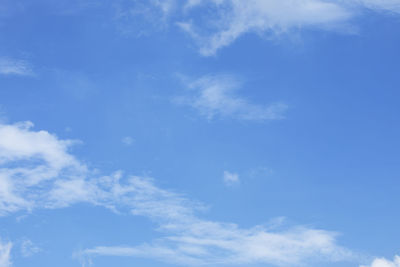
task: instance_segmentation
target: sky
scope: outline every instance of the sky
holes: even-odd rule
[[[400,48],[400,0],[57,0],[0,0],[0,267],[109,267],[169,267],[180,266],[241,267],[307,266],[314,267],[400,267],[400,156]]]

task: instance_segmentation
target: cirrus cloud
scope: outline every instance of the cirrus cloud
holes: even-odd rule
[[[284,119],[284,114],[288,107],[286,104],[279,102],[272,103],[267,105],[261,105],[252,103],[246,99],[238,95],[236,92],[241,86],[240,82],[231,75],[207,75],[193,81],[186,82],[185,85],[189,88],[186,95],[179,96],[174,99],[175,104],[189,106],[197,110],[203,116],[210,120],[218,117],[223,118],[235,118],[241,120],[256,121],[275,120]]]
[[[125,14],[129,13],[132,18],[143,12],[148,13],[152,10],[161,14],[158,17],[163,25],[175,24],[190,36],[198,46],[200,54],[204,56],[213,56],[221,49],[230,45],[245,34],[252,33],[273,38],[284,35],[289,35],[294,32],[308,29],[333,30],[347,33],[352,32],[357,25],[353,19],[363,16],[365,10],[370,10],[382,14],[387,13],[400,14],[400,0],[351,0],[347,1],[339,0],[250,0],[246,1],[236,0],[170,0],[161,2],[152,0],[145,3],[137,1],[122,8]],[[157,20],[157,16],[152,16],[152,23]]]
[[[34,73],[30,65],[27,61],[23,60],[7,58],[0,58],[0,75],[11,75],[26,76],[30,76],[34,75]]]
[[[14,212],[23,210],[32,211],[36,209],[68,207],[76,203],[88,203],[122,213],[145,217],[157,224],[156,230],[162,234],[160,238],[137,245],[132,238],[132,246],[111,246],[103,245],[85,249],[76,253],[83,263],[92,261],[94,257],[101,255],[143,257],[182,265],[225,264],[244,264],[261,263],[276,265],[298,265],[313,261],[353,261],[355,256],[353,252],[337,244],[337,233],[312,227],[298,225],[290,227],[271,225],[257,225],[246,229],[234,223],[222,222],[203,218],[200,213],[205,211],[204,205],[181,194],[158,187],[153,179],[139,176],[125,176],[121,171],[111,175],[99,176],[90,170],[67,150],[73,141],[60,139],[47,131],[34,131],[32,122],[0,125],[0,189],[0,214],[4,216]],[[10,264],[11,242],[0,246],[0,259],[5,267]]]
[[[12,247],[12,243],[10,242],[1,242],[1,239],[0,242],[0,266],[3,267],[9,267],[12,265],[11,262],[11,257],[10,255]]]

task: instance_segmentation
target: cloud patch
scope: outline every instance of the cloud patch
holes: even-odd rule
[[[85,249],[76,253],[83,263],[90,263],[94,257],[101,255],[143,257],[182,265],[223,264],[241,264],[246,265],[256,263],[278,265],[295,265],[313,261],[341,261],[351,260],[355,257],[351,251],[337,244],[337,233],[305,226],[286,227],[274,225],[259,225],[249,228],[243,228],[236,224],[205,219],[199,215],[206,210],[204,205],[175,192],[158,187],[153,179],[139,176],[125,176],[121,171],[110,175],[100,176],[88,170],[86,166],[67,151],[74,141],[60,139],[46,131],[34,131],[32,123],[26,122],[14,124],[0,125],[0,189],[0,215],[5,215],[22,210],[31,211],[35,209],[68,207],[76,203],[88,203],[120,213],[146,217],[157,225],[156,230],[162,235],[156,240],[150,240],[145,243],[137,244],[132,240],[132,246],[112,246],[102,245]],[[0,249],[0,259],[5,267],[10,261],[11,243],[2,243]],[[32,245],[28,241],[26,253],[32,252]]]
[[[3,267],[11,267],[12,263],[11,262],[11,255],[12,243],[10,242],[2,242],[0,239],[0,266]]]
[[[7,75],[28,76],[32,76],[35,74],[34,73],[30,65],[27,61],[15,59],[7,58],[0,58],[0,75]]]
[[[400,13],[400,1],[398,0],[354,0],[352,1],[356,4],[364,5],[367,8],[378,11],[388,11],[394,13]]]
[[[365,266],[366,265],[359,266],[362,267],[400,267],[400,257],[396,255],[393,261],[388,260],[384,258],[378,258],[374,259],[371,265]]]
[[[30,257],[37,253],[38,253],[42,250],[37,246],[32,242],[32,241],[28,239],[24,239],[21,244],[21,255],[24,257]]]
[[[329,28],[336,27],[345,22],[351,17],[351,13],[345,8],[337,3],[333,2],[317,0],[272,0],[268,1],[260,0],[251,0],[247,1],[233,0],[208,0],[203,1],[191,1],[189,6],[193,9],[205,5],[214,9],[213,17],[215,22],[209,27],[199,27],[197,23],[185,22],[177,24],[196,40],[199,45],[201,54],[205,56],[213,55],[220,49],[229,45],[242,35],[249,32],[278,35],[289,32],[292,30],[312,27],[317,28]]]
[[[240,182],[239,175],[237,173],[233,173],[226,171],[224,171],[223,176],[223,180],[225,184],[225,185],[229,186],[233,186],[239,184]]]
[[[217,118],[233,118],[241,120],[254,121],[279,120],[284,118],[284,114],[288,107],[286,104],[278,102],[266,105],[255,104],[237,94],[236,91],[240,88],[241,84],[233,76],[225,75],[208,75],[191,82],[187,82],[186,85],[189,89],[188,94],[174,98],[174,102],[180,105],[190,106],[196,110],[203,116],[210,120]]]
[[[128,136],[124,137],[123,136],[122,140],[121,140],[124,145],[128,146],[132,146],[134,142],[134,139],[132,137]]]
[[[249,33],[254,33],[265,36],[279,36],[283,34],[289,34],[294,31],[306,29],[311,29],[330,30],[334,29],[346,32],[352,31],[352,19],[363,14],[363,9],[367,9],[378,12],[386,11],[395,14],[400,13],[400,0],[361,0],[339,1],[313,0],[251,0],[247,1],[233,0],[190,0],[187,4],[187,9],[194,10],[207,7],[215,12],[206,12],[211,16],[205,15],[204,20],[187,19],[177,23],[180,28],[186,32],[195,40],[199,47],[199,51],[202,55],[207,56],[215,55],[222,48],[228,46],[244,34]],[[204,21],[211,21],[211,23],[204,23]]]
[[[203,208],[199,204],[177,194],[157,187],[152,180],[133,176],[125,186],[115,183],[110,192],[121,192],[118,197],[132,214],[144,216],[149,218],[158,224],[158,230],[164,235],[160,238],[143,244],[128,246],[99,246],[83,250],[77,253],[83,261],[92,262],[95,256],[115,256],[152,258],[167,262],[185,266],[190,265],[214,265],[226,264],[245,265],[259,263],[277,265],[298,265],[313,261],[334,261],[351,260],[354,256],[352,252],[336,244],[337,233],[303,226],[298,226],[287,228],[279,228],[276,224],[272,227],[259,225],[248,229],[240,227],[233,223],[226,223],[204,219],[196,214]]]
[[[221,49],[230,45],[243,35],[250,33],[273,39],[307,29],[313,29],[350,33],[357,27],[354,18],[362,17],[366,9],[383,14],[400,14],[400,0],[350,0],[346,1],[324,0],[250,0],[246,1],[236,0],[169,0],[163,1],[153,0],[148,2],[136,1],[132,2],[119,11],[122,19],[130,21],[132,17],[137,21],[138,15],[146,15],[153,24],[158,21],[157,25],[162,25],[164,29],[171,25],[176,25],[189,35],[198,46],[199,53],[204,56],[213,56]],[[128,28],[135,28],[129,24]],[[138,32],[144,31],[142,27]]]
[[[75,142],[70,140],[59,140],[56,136],[44,131],[32,131],[33,124],[30,122],[23,122],[11,125],[7,124],[0,124],[0,215],[4,215],[21,210],[26,210],[31,211],[38,206],[52,206],[56,203],[49,198],[50,196],[46,190],[45,185],[54,183],[57,178],[64,177],[79,177],[86,174],[86,167],[76,160],[67,150]]]

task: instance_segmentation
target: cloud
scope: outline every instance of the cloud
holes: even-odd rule
[[[179,9],[178,0],[119,0],[113,1],[110,7],[114,8],[116,13],[114,22],[117,22],[117,28],[123,35],[127,35],[139,37],[144,35],[148,35],[150,32],[163,30],[170,26],[171,18]]]
[[[215,55],[220,49],[228,46],[245,34],[251,33],[272,38],[278,37],[307,29],[332,30],[348,33],[354,31],[355,18],[363,16],[365,8],[380,13],[384,11],[396,14],[400,13],[400,0],[269,0],[250,0],[246,1],[238,0],[168,0],[164,1],[153,0],[148,2],[138,1],[131,1],[119,8],[118,14],[121,19],[131,21],[133,16],[137,25],[140,16],[145,18],[151,24],[159,25],[157,28],[166,28],[174,23],[190,36],[198,45],[200,54],[207,56]],[[129,22],[124,31],[130,31],[136,27]],[[135,30],[140,33],[145,27]]]
[[[34,73],[30,65],[27,61],[8,58],[0,58],[0,75],[13,75],[26,76],[30,76],[34,75]]]
[[[25,122],[0,126],[0,184],[0,214],[4,215],[20,210],[31,210],[41,208],[58,208],[67,207],[76,203],[86,203],[107,208],[117,213],[129,213],[136,216],[145,216],[157,224],[156,230],[161,233],[161,237],[144,243],[118,247],[100,246],[79,251],[77,255],[83,260],[90,263],[93,257],[103,255],[144,257],[184,265],[213,264],[237,264],[266,263],[276,265],[295,265],[311,261],[331,261],[352,260],[353,253],[337,244],[337,233],[305,226],[281,227],[275,225],[260,225],[249,228],[242,228],[235,224],[204,219],[199,214],[206,210],[204,205],[175,192],[158,187],[153,179],[139,176],[124,176],[122,172],[101,176],[91,171],[67,151],[74,141],[60,139],[45,131],[34,131],[32,123]],[[10,243],[1,245],[1,256],[4,263],[9,262]],[[38,251],[31,243],[26,242],[27,252]]]
[[[23,257],[29,257],[35,254],[40,252],[41,250],[39,247],[34,244],[31,240],[27,239],[26,239],[22,241],[21,248],[21,253]]]
[[[240,1],[240,0],[208,0],[202,1],[190,2],[191,8],[200,7],[204,4],[213,7],[215,11],[212,16],[216,18],[209,28],[204,31],[204,25],[194,24],[186,22],[177,24],[184,30],[190,34],[199,44],[201,54],[207,56],[213,55],[221,48],[229,45],[242,35],[249,32],[262,33],[277,35],[288,32],[292,30],[312,27],[323,28],[329,28],[342,24],[351,17],[351,13],[345,8],[337,3],[318,0],[273,0],[269,1],[259,0]],[[205,33],[200,35],[199,31]]]
[[[394,13],[400,13],[400,0],[357,0],[343,1],[307,0],[272,0],[268,1],[260,0],[251,0],[247,1],[233,0],[190,0],[187,5],[188,9],[208,8],[213,7],[215,11],[210,16],[204,19],[213,23],[205,23],[200,20],[187,19],[177,23],[180,28],[186,32],[198,43],[201,54],[205,56],[214,55],[220,49],[229,45],[241,36],[247,33],[256,33],[262,35],[273,36],[277,36],[290,33],[296,30],[315,28],[323,30],[339,29],[343,31],[347,32],[351,24],[351,20],[357,16],[362,15],[362,9],[369,9],[377,12],[386,11]]]
[[[65,176],[70,177],[78,177],[86,173],[86,167],[78,162],[67,150],[74,142],[70,140],[60,140],[55,136],[45,131],[32,131],[33,124],[30,122],[23,122],[11,125],[0,124],[0,215],[4,215],[11,212],[15,212],[19,210],[32,210],[38,205],[46,205],[47,196],[43,186],[53,181],[57,178]]]
[[[121,139],[123,140],[121,140],[123,144],[127,145],[125,146],[130,146],[134,143],[134,139],[131,137],[127,136],[123,138]]]
[[[400,13],[400,1],[398,0],[354,0],[352,1],[356,3],[355,4],[363,5],[367,8],[378,11],[389,11],[395,13]]]
[[[229,172],[228,171],[224,171],[223,178],[224,183],[228,186],[238,185],[236,184],[240,183],[239,176],[238,174]]]
[[[12,243],[10,242],[5,243],[0,241],[0,267],[9,267],[12,265],[11,261],[11,257],[10,255],[12,247]]]
[[[384,258],[378,258],[374,259],[371,265],[367,266],[363,265],[359,267],[400,267],[400,257],[396,255],[393,261],[388,260]]]
[[[177,1],[175,0],[151,0],[151,2],[161,10],[163,14],[167,16],[168,15],[174,10],[177,4]]]
[[[99,246],[81,251],[79,255],[83,258],[88,257],[90,262],[94,256],[124,256],[154,258],[171,263],[186,265],[250,264],[261,263],[276,265],[297,265],[312,261],[338,261],[352,259],[353,255],[350,251],[336,244],[337,233],[301,226],[283,229],[275,229],[269,226],[256,226],[248,229],[242,228],[235,224],[203,219],[197,215],[197,211],[201,210],[201,206],[175,193],[158,188],[152,180],[136,177],[124,186],[115,184],[116,189],[110,191],[123,192],[119,194],[119,199],[125,199],[124,202],[134,215],[140,215],[148,217],[158,224],[158,230],[165,236],[151,242],[134,246]]]
[[[267,105],[260,105],[254,104],[236,94],[235,91],[240,87],[240,83],[231,76],[225,75],[217,75],[213,76],[205,76],[193,82],[186,83],[190,90],[188,95],[178,97],[174,99],[174,102],[181,105],[186,105],[198,110],[200,114],[210,120],[216,117],[230,117],[245,120],[259,121],[283,119],[284,117],[283,113],[287,110],[287,105],[282,103],[275,103]]]

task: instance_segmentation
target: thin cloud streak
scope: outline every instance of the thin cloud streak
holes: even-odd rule
[[[214,26],[203,34],[198,32],[204,32],[204,28],[195,23],[185,22],[178,24],[181,28],[194,38],[200,48],[200,53],[205,56],[215,55],[218,50],[229,45],[242,35],[249,32],[278,35],[292,31],[290,30],[314,27],[323,29],[341,25],[351,17],[351,13],[345,8],[336,3],[317,0],[307,0],[303,1],[293,0],[274,0],[270,1],[258,0],[250,0],[245,2],[238,0],[213,0],[209,1],[197,1],[197,4],[190,4],[192,9],[207,4],[214,7],[216,15]]]
[[[283,34],[289,34],[293,31],[312,28],[317,28],[321,30],[330,30],[334,29],[345,32],[351,32],[353,27],[352,23],[352,19],[363,14],[362,9],[368,9],[378,12],[386,11],[395,14],[400,14],[400,0],[361,0],[339,1],[307,0],[272,0],[268,1],[260,0],[250,0],[245,2],[238,0],[190,0],[187,5],[187,9],[195,9],[205,7],[214,7],[215,12],[212,18],[207,19],[214,22],[211,27],[202,24],[191,19],[178,22],[177,25],[191,36],[198,45],[200,54],[207,56],[215,55],[222,48],[228,46],[241,36],[247,33],[256,33],[262,35],[275,36],[279,36]]]
[[[387,13],[400,14],[400,0],[352,0],[346,1],[340,0],[336,1],[332,0],[250,0],[246,1],[236,0],[194,0],[180,1],[176,0],[160,1],[153,0],[144,5],[140,2],[123,8],[125,14],[124,19],[131,17],[137,17],[137,13],[155,13],[160,15],[152,17],[151,22],[158,21],[163,26],[176,25],[189,35],[198,46],[199,53],[204,56],[214,56],[221,49],[230,45],[242,36],[248,33],[253,33],[273,39],[307,29],[318,29],[322,31],[332,31],[350,33],[357,27],[353,19],[363,16],[365,10],[371,10],[382,14]],[[199,10],[208,10],[199,14]],[[136,10],[132,14],[129,10]]]
[[[5,215],[22,210],[32,211],[36,209],[68,207],[76,203],[86,203],[107,208],[116,213],[129,213],[133,215],[147,217],[158,225],[155,230],[163,234],[161,238],[129,247],[116,247],[100,246],[80,251],[75,254],[85,263],[90,263],[95,256],[106,255],[144,257],[184,265],[266,263],[276,265],[295,265],[313,261],[331,261],[354,260],[354,254],[347,249],[337,245],[337,233],[303,226],[283,227],[256,226],[249,228],[242,228],[235,224],[204,219],[198,214],[206,210],[204,205],[174,192],[159,188],[151,178],[135,176],[124,176],[121,172],[99,177],[67,151],[74,141],[60,139],[45,131],[34,131],[32,123],[26,122],[17,124],[0,126],[0,164],[2,165],[0,179],[0,214]],[[8,262],[7,253],[12,248],[9,243],[3,250],[3,261]]]
[[[22,241],[21,248],[21,255],[24,257],[30,257],[37,253],[38,253],[42,250],[30,240],[29,239],[25,239]]]
[[[123,138],[122,139],[121,141],[124,145],[129,146],[133,145],[134,141],[134,139],[132,137],[128,136],[127,136]]]
[[[352,1],[356,4],[362,5],[372,10],[381,11],[388,11],[394,13],[400,13],[400,1],[398,0],[354,0]]]
[[[279,120],[284,118],[284,113],[288,107],[286,104],[278,102],[267,105],[260,105],[251,103],[251,102],[235,93],[241,85],[233,76],[225,75],[208,75],[193,81],[185,83],[188,88],[187,94],[174,98],[174,102],[179,105],[189,106],[195,109],[203,116],[210,120],[217,118],[233,118],[241,120],[254,121]]]
[[[233,223],[225,223],[203,219],[197,216],[198,205],[193,205],[191,201],[176,194],[156,187],[151,180],[136,177],[129,184],[123,187],[117,184],[113,185],[127,194],[124,194],[125,203],[133,214],[145,216],[153,220],[159,225],[158,230],[166,236],[151,242],[131,247],[116,247],[100,246],[82,251],[78,254],[84,259],[86,255],[91,262],[93,256],[125,256],[154,258],[164,261],[184,265],[201,265],[266,263],[276,265],[298,265],[310,261],[333,261],[352,260],[354,256],[352,252],[336,244],[336,233],[312,228],[299,226],[287,229],[270,229],[264,226],[258,226],[248,229],[244,229]],[[136,191],[135,195],[128,193]]]
[[[2,242],[0,239],[0,266],[3,267],[10,267],[12,266],[11,257],[11,251],[13,244],[10,242]]]
[[[30,65],[27,61],[15,59],[7,58],[0,58],[0,75],[7,75],[28,76],[32,76],[35,74],[34,73]]]

